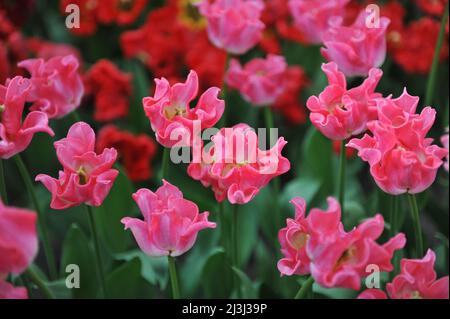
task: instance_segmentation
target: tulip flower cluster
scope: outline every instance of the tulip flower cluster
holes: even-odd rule
[[[6,277],[10,274],[19,275],[25,271],[33,261],[37,254],[38,250],[38,242],[36,226],[36,213],[28,210],[12,207],[5,206],[0,199],[0,252],[1,256],[0,263],[0,299],[25,299],[29,296],[25,287],[16,287],[5,281]]]
[[[408,4],[395,0],[370,2],[351,0],[133,0],[59,0],[57,6],[30,0],[0,2],[0,299],[57,298],[243,298],[449,299],[448,253],[448,181],[449,175],[448,90],[443,90],[448,63],[448,1],[415,0]]]
[[[287,219],[287,227],[279,231],[279,240],[282,247],[282,252],[285,257],[278,262],[278,268],[281,274],[288,275],[299,274],[297,275],[311,274],[317,283],[327,288],[339,287],[360,290],[361,280],[367,274],[367,266],[374,264],[378,266],[380,271],[393,271],[391,260],[395,251],[404,247],[406,243],[405,235],[401,232],[381,246],[376,241],[381,235],[384,229],[384,221],[382,215],[378,215],[365,221],[347,233],[341,222],[341,211],[339,203],[331,196],[328,200],[329,209],[325,211],[318,209],[312,209],[306,217],[306,204],[303,198],[295,198],[290,202],[296,207],[295,219]]]

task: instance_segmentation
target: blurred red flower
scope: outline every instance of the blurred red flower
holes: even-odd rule
[[[199,32],[193,37],[193,41],[190,46],[187,46],[185,56],[185,62],[187,67],[196,71],[199,77],[201,89],[204,90],[212,86],[222,87],[223,83],[227,55],[224,51],[217,48],[212,45],[207,37],[206,32]]]
[[[262,49],[268,53],[277,54],[281,54],[280,39],[303,43],[306,41],[303,34],[293,25],[290,11],[288,5],[288,1],[284,0],[266,0],[264,10],[263,10],[261,19],[266,27],[259,45]]]
[[[98,134],[97,149],[98,152],[106,148],[115,148],[118,152],[119,160],[124,167],[129,178],[133,181],[141,181],[149,179],[153,174],[151,164],[151,162],[155,155],[157,150],[156,143],[151,138],[144,134],[138,135],[133,135],[132,133],[118,129],[115,125],[107,125],[100,130]]]
[[[67,6],[73,4],[78,6],[80,10],[80,27],[68,29],[74,34],[81,36],[87,36],[95,33],[98,27],[98,24],[111,24],[115,23],[119,25],[127,25],[133,23],[138,17],[144,9],[148,2],[148,0],[104,0],[100,1],[96,0],[60,0],[60,10],[63,14],[67,14],[66,11]]]
[[[97,2],[96,0],[60,0],[60,9],[61,13],[65,15],[67,6],[73,4],[78,6],[80,10],[80,23],[79,28],[74,28],[68,29],[74,34],[80,36],[87,36],[92,34],[96,32],[97,28],[96,12]]]
[[[17,62],[28,58],[28,53],[26,40],[10,21],[7,13],[0,9],[0,83],[4,83],[7,78],[16,75],[24,75],[24,71],[17,67]]]
[[[110,60],[102,59],[92,66],[85,76],[85,87],[88,94],[93,94],[95,97],[95,106],[94,119],[101,122],[110,121],[127,116],[129,109],[129,101],[131,94],[131,75],[121,72]]]
[[[98,19],[101,23],[106,24],[110,24],[115,22],[119,25],[126,25],[132,23],[136,20],[147,4],[149,0],[101,0],[103,1],[98,1],[97,14]]]
[[[388,40],[396,45],[394,47],[391,43],[391,53],[394,61],[402,67],[406,72],[411,73],[427,74],[430,70],[441,23],[431,18],[425,17],[412,22],[405,27],[398,33],[390,33]],[[448,38],[443,40],[444,42],[440,54],[440,62],[448,58],[449,51]]]
[[[289,66],[285,73],[285,87],[284,91],[277,99],[271,108],[280,113],[292,124],[303,124],[306,120],[306,114],[304,105],[300,101],[299,97],[303,89],[309,85],[309,81],[303,69],[299,66]]]
[[[449,0],[415,0],[416,3],[419,8],[424,12],[431,15],[438,16],[442,16],[445,10],[445,7],[448,1]]]
[[[143,62],[155,77],[164,77],[168,79],[179,79],[184,77],[185,68],[192,69],[197,72],[201,81],[201,88],[206,89],[212,86],[221,87],[225,70],[226,58],[226,53],[211,44],[206,33],[206,21],[200,14],[196,6],[189,0],[172,0],[164,7],[154,10],[148,15],[147,20],[140,28],[122,33],[120,40],[122,51],[126,58],[137,58]]]
[[[176,21],[177,8],[174,6],[167,6],[154,10],[148,15],[147,20],[139,29],[122,33],[120,40],[123,53],[128,58],[138,58],[153,72],[155,77],[169,77],[180,72],[183,66],[184,44],[184,27]]]

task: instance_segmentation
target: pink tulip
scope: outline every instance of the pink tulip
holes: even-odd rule
[[[234,59],[230,62],[230,66],[226,76],[226,83],[232,88],[238,89],[244,98],[250,103],[257,106],[268,106],[273,104],[279,96],[283,93],[285,86],[284,82],[286,73],[287,64],[283,56],[269,55],[266,59],[258,58],[252,60],[243,67],[238,61]]]
[[[381,271],[393,271],[391,260],[395,251],[404,247],[406,240],[404,234],[399,233],[382,246],[375,241],[380,237],[384,229],[384,218],[379,214],[372,218],[368,219],[350,232],[346,233],[340,220],[341,214],[339,202],[332,198],[328,198],[329,208],[327,212],[316,209],[312,210],[308,216],[311,233],[307,246],[307,251],[311,261],[310,269],[312,275],[317,283],[324,287],[330,288],[334,287],[349,288],[356,290],[360,290],[361,279],[369,274],[366,270],[367,266],[373,264],[378,266]]]
[[[79,63],[76,57],[71,54],[66,56],[59,56],[51,58],[47,61],[40,59],[31,59],[22,61],[17,65],[26,69],[31,75],[31,89],[26,101],[33,102],[31,109],[45,112],[49,118],[61,118],[72,112],[80,105],[84,89],[81,77],[78,72]]]
[[[401,273],[393,279],[393,281],[386,286],[389,296],[393,299],[409,299],[413,298],[436,299],[449,299],[449,275],[436,280],[437,275],[434,270],[435,258],[435,253],[429,249],[423,259],[402,259],[401,264]]]
[[[294,20],[294,23],[297,28],[305,37],[309,42],[318,44],[321,43],[322,35],[324,32],[328,30],[331,20],[339,17],[343,17],[345,13],[345,7],[350,0],[329,0],[325,1],[321,0],[288,0],[289,7]]]
[[[360,294],[358,295],[357,299],[388,299],[388,297],[384,291],[378,289],[372,288],[373,289],[368,289],[364,291]]]
[[[0,199],[0,283],[3,275],[11,274],[18,275],[24,272],[29,266],[37,255],[38,247],[38,241],[36,227],[36,222],[37,218],[35,213],[28,210],[12,207],[5,206]]]
[[[176,187],[163,179],[163,185],[155,193],[147,189],[141,189],[132,196],[138,205],[145,220],[129,217],[123,218],[121,222],[125,225],[125,230],[130,228],[140,248],[145,254],[156,257],[161,256],[171,256],[175,257],[183,254],[192,248],[196,240],[197,235],[199,231],[208,228],[215,228],[216,224],[208,221],[209,212],[199,213],[198,206],[194,203],[183,198],[182,192]]]
[[[3,299],[28,299],[28,296],[27,289],[23,287],[15,287],[9,283],[5,281],[3,281],[0,277],[0,300]]]
[[[358,155],[370,164],[370,172],[378,186],[385,192],[396,195],[408,192],[412,194],[419,193],[425,190],[434,182],[438,168],[443,164],[442,159],[449,154],[447,150],[432,144],[433,140],[425,137],[435,121],[436,111],[430,107],[425,107],[420,114],[414,114],[420,98],[411,96],[405,90],[399,98],[394,99],[390,97],[376,100],[378,111],[378,120],[368,123],[368,128],[373,136],[365,135],[360,139],[353,139],[346,145],[358,150]]]
[[[278,262],[277,267],[281,274],[289,276],[294,275],[302,275],[310,273],[310,258],[307,256],[306,247],[307,242],[310,236],[310,232],[307,218],[305,218],[306,204],[304,198],[296,197],[290,201],[295,207],[295,219],[287,219],[287,226],[279,231],[278,237],[281,247],[281,251],[284,257]]]
[[[447,151],[448,153],[449,149],[449,135],[448,130],[447,128],[447,133],[445,134],[441,137],[441,142],[444,147]],[[444,165],[445,170],[448,172],[449,172],[449,154],[447,153],[446,161]]]
[[[79,205],[84,203],[91,206],[100,206],[108,194],[118,174],[118,170],[112,169],[117,157],[117,151],[113,148],[104,149],[102,154],[95,154],[95,133],[89,125],[83,122],[77,122],[70,129],[66,138],[54,143],[58,159],[64,169],[59,172],[59,179],[55,179],[47,175],[40,174],[36,177],[36,181],[40,181],[52,194],[51,208],[60,210]]]
[[[35,133],[40,132],[44,132],[52,136],[55,134],[48,125],[48,118],[46,114],[42,112],[36,111],[31,112],[26,115],[24,121],[22,121],[25,101],[30,89],[30,80],[18,76],[7,82],[6,86],[0,85],[0,158],[7,159],[25,150],[29,145]]]
[[[339,71],[336,63],[331,62],[322,65],[322,69],[327,76],[329,84],[319,96],[311,96],[307,102],[307,106],[310,111],[310,119],[314,126],[327,137],[333,140],[343,140],[366,131],[368,122],[377,119],[377,108],[374,100],[381,97],[381,94],[375,92],[376,87],[382,76],[382,71],[379,69],[371,69],[368,77],[360,86],[347,90],[347,84],[344,74]]]
[[[279,239],[284,257],[278,264],[278,268],[281,273],[287,275],[311,273],[315,281],[322,286],[328,288],[350,288],[359,291],[361,279],[367,276],[366,267],[371,264],[377,265],[381,271],[391,271],[393,268],[391,260],[395,251],[404,247],[406,240],[404,234],[400,233],[383,245],[379,245],[376,241],[381,235],[384,229],[384,221],[382,216],[378,215],[367,220],[349,232],[345,232],[341,219],[341,210],[338,201],[330,197],[328,201],[329,208],[325,211],[315,208],[311,210],[305,219],[305,202],[300,198],[295,198],[292,202],[296,207],[296,215],[295,220],[288,219],[286,228],[282,229],[279,234]]]
[[[203,160],[201,163],[192,162],[188,168],[188,173],[193,179],[201,181],[204,186],[211,186],[215,194],[216,200],[221,202],[227,198],[231,204],[243,204],[247,203],[255,197],[261,188],[265,187],[272,179],[287,172],[290,168],[290,164],[289,160],[281,155],[282,150],[287,143],[282,136],[270,150],[260,150],[258,147],[258,137],[254,131],[246,124],[239,124],[231,128],[223,128],[216,135],[212,137],[212,147],[206,152],[204,149]]]
[[[436,255],[430,248],[423,259],[401,259],[401,269],[400,274],[395,277],[392,282],[387,284],[386,287],[390,299],[449,299],[449,275],[438,279],[434,267]],[[376,289],[368,289],[358,296],[359,299],[387,299],[388,297],[383,291]]]
[[[386,31],[390,21],[387,17],[381,17],[379,20],[379,25],[368,25],[368,14],[363,10],[351,26],[342,26],[342,19],[334,19],[329,29],[323,33],[322,40],[325,47],[321,51],[323,55],[327,60],[336,62],[340,70],[347,76],[366,76],[371,69],[380,67],[384,62],[386,54]]]
[[[217,47],[223,49],[232,54],[240,55],[245,53],[256,45],[262,38],[262,32],[266,26],[260,20],[261,14],[264,8],[264,2],[261,0],[204,0],[199,3],[200,12],[208,21],[207,31],[210,41]]]
[[[156,89],[154,97],[147,97],[143,99],[143,104],[145,112],[151,123],[152,128],[155,132],[157,141],[165,147],[172,147],[176,144],[180,145],[180,141],[184,146],[192,145],[192,140],[194,136],[194,122],[198,121],[201,129],[213,127],[220,119],[224,111],[225,105],[224,101],[217,97],[221,89],[214,87],[210,88],[200,96],[199,100],[195,108],[190,108],[189,104],[195,99],[198,93],[198,77],[196,71],[191,71],[185,83],[178,83],[172,86],[169,83],[165,78],[155,80],[156,84]]]

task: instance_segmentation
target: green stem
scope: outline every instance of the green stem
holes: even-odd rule
[[[398,214],[398,196],[394,195],[391,195],[391,205],[390,218],[389,223],[390,221],[391,227],[390,232],[391,236],[394,236],[397,232],[398,224],[397,226]]]
[[[38,216],[38,223],[41,235],[43,245],[49,270],[50,278],[55,280],[57,277],[57,269],[55,259],[52,248],[50,243],[49,234],[46,224],[46,219],[43,211],[41,210],[33,184],[31,177],[22,159],[18,153],[14,158],[19,171],[29,194]]]
[[[225,107],[224,112],[222,116],[217,125],[218,129],[226,126],[227,122],[227,116],[229,112],[228,113],[227,99],[228,87],[226,83],[226,75],[231,58],[230,54],[227,53],[224,71],[223,75],[224,75],[222,87],[221,92],[221,97],[225,102]]]
[[[96,260],[95,262],[96,264],[98,278],[100,282],[100,289],[102,298],[107,298],[105,277],[103,268],[103,264],[101,254],[99,237],[98,236],[96,227],[94,214],[93,210],[91,206],[85,205],[86,207],[92,239],[94,243],[95,256]]]
[[[274,207],[274,214],[276,221],[274,224],[277,232],[281,227],[281,218],[279,218],[279,207],[278,202],[279,204],[278,198],[280,190],[280,181],[279,177],[275,177],[273,181],[273,198],[275,198]],[[267,144],[267,149],[270,149],[271,145],[271,136],[270,132],[271,128],[274,128],[274,120],[272,111],[269,105],[264,108],[264,115],[266,128],[267,140],[266,138]]]
[[[178,278],[175,261],[175,258],[169,255],[168,257],[168,261],[169,271],[171,283],[172,291],[172,295],[173,299],[180,299],[180,288]]]
[[[274,123],[273,114],[271,109],[270,106],[266,106],[265,108],[264,106],[264,114],[266,129],[267,130],[266,133],[268,137],[267,140],[270,141],[270,129],[274,127]],[[268,146],[269,148],[270,146],[270,142]]]
[[[233,205],[232,225],[231,229],[232,245],[232,266],[238,269],[239,262],[238,241],[238,205]]]
[[[50,289],[48,288],[46,283],[39,277],[35,271],[30,268],[29,267],[25,273],[30,279],[38,288],[43,294],[47,299],[54,299],[54,296]]]
[[[226,234],[225,225],[224,206],[224,201],[223,201],[219,203],[219,209],[218,218],[217,220],[219,225],[220,231],[220,238],[219,238],[221,246],[227,249],[225,241],[227,237]]]
[[[345,198],[345,182],[346,172],[345,174],[346,166],[346,153],[345,140],[341,141],[340,155],[340,159],[339,178],[339,202],[341,206],[342,218],[342,220],[345,213],[345,208],[344,204]]]
[[[5,179],[4,172],[3,161],[4,160],[0,159],[0,191],[1,199],[5,205],[8,205],[7,193]]]
[[[164,148],[162,162],[162,172],[161,174],[163,179],[168,179],[169,166],[170,158],[170,148]]]
[[[407,194],[410,207],[412,216],[414,230],[415,234],[416,244],[416,258],[422,258],[424,252],[424,248],[422,232],[419,211],[416,198],[414,194]]]
[[[232,244],[231,247],[232,251],[231,258],[232,266],[236,269],[240,269],[239,266],[239,260],[238,237],[238,205],[234,204],[236,205],[233,205],[232,220],[231,227],[231,240]],[[241,298],[240,281],[236,274],[234,274],[233,277],[234,286],[236,290],[238,299],[239,298]]]
[[[314,279],[311,275],[303,284],[294,298],[295,299],[305,299],[305,296],[311,291],[313,283],[314,283]]]
[[[444,40],[445,32],[449,11],[449,4],[448,1],[441,21],[440,29],[435,49],[434,54],[433,60],[430,72],[428,79],[425,98],[425,105],[427,106],[431,105],[433,101],[433,97],[435,89],[435,85],[436,81],[440,54],[442,46]]]
[[[390,232],[391,237],[394,237],[397,233],[399,226],[398,227],[399,213],[398,209],[399,207],[399,197],[396,195],[391,195],[391,201],[390,222],[391,225]],[[389,272],[389,276],[391,280],[394,278],[397,273],[399,262],[399,258],[400,256],[398,251],[394,253],[393,261],[394,269],[394,271]]]

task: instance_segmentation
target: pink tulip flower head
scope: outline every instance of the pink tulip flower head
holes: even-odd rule
[[[25,287],[15,287],[9,283],[5,281],[3,281],[0,277],[0,300],[5,299],[28,299],[28,295],[27,290]]]
[[[72,112],[80,105],[84,90],[82,79],[78,72],[79,63],[77,59],[74,55],[69,55],[65,56],[59,56],[51,58],[47,61],[40,59],[31,59],[22,61],[17,65],[26,69],[31,75],[31,89],[27,99],[28,102],[33,102],[31,109],[45,112],[49,118],[61,118]]]
[[[79,205],[84,203],[88,205],[97,207],[101,205],[111,189],[119,171],[112,169],[117,157],[117,151],[113,148],[104,149],[101,154],[96,154],[95,149],[95,134],[92,128],[87,124],[83,122],[76,122],[69,130],[67,137],[54,143],[58,159],[63,166],[63,170],[59,172],[59,180],[46,175],[41,174],[36,177],[36,181],[40,181],[52,194],[51,208],[60,210]]]
[[[217,134],[212,137],[212,145],[208,150],[204,149],[203,160],[201,163],[195,162],[191,163],[188,168],[188,173],[193,179],[201,181],[204,186],[211,186],[215,194],[216,200],[221,202],[227,198],[231,204],[243,204],[247,203],[254,198],[261,188],[265,187],[272,179],[287,172],[290,168],[290,161],[281,155],[282,150],[287,143],[282,136],[270,150],[261,150],[258,146],[258,137],[254,130],[250,128],[247,124],[239,124],[231,128],[223,128]]]
[[[438,168],[443,164],[442,159],[449,154],[447,150],[432,144],[433,140],[425,137],[435,122],[436,111],[430,107],[425,107],[420,114],[415,114],[419,98],[408,95],[406,89],[399,98],[394,99],[390,97],[376,100],[379,119],[368,123],[368,128],[372,135],[365,134],[361,139],[352,139],[346,146],[358,149],[358,155],[370,165],[370,172],[378,186],[387,193],[395,195],[406,193],[414,194],[422,192],[434,182]]]
[[[377,109],[375,99],[381,97],[381,94],[374,92],[382,76],[382,72],[379,68],[370,70],[368,77],[360,86],[347,90],[347,85],[345,77],[343,73],[339,71],[336,63],[332,62],[322,65],[322,69],[327,76],[329,84],[319,96],[311,96],[307,102],[307,106],[310,111],[310,119],[314,126],[323,134],[327,137],[333,140],[343,140],[366,131],[368,122],[377,119]]]
[[[297,28],[305,37],[309,42],[317,44],[321,43],[323,33],[328,30],[330,22],[337,17],[343,17],[345,13],[345,7],[350,0],[330,0],[326,1],[320,0],[288,0],[289,7],[294,20],[294,23]]]
[[[306,245],[310,236],[309,232],[308,222],[305,216],[306,206],[305,199],[297,197],[291,200],[291,202],[295,207],[295,219],[287,219],[287,226],[279,231],[278,237],[281,247],[281,251],[284,257],[278,262],[277,267],[281,274],[289,276],[294,275],[304,275],[310,273],[310,261],[306,251]]]
[[[138,205],[144,217],[144,220],[129,217],[123,218],[121,222],[125,225],[125,230],[130,228],[140,248],[145,254],[156,257],[163,256],[180,256],[192,248],[196,240],[199,231],[208,228],[215,228],[216,224],[208,221],[209,212],[199,213],[198,206],[194,203],[183,198],[182,192],[176,187],[163,179],[163,185],[155,192],[145,189],[141,189],[132,196]]]
[[[386,54],[386,31],[390,21],[387,17],[380,17],[378,21],[369,21],[368,13],[362,11],[352,26],[342,26],[342,19],[334,19],[329,29],[323,33],[322,40],[325,47],[321,51],[324,57],[330,61],[334,61],[346,76],[366,76],[372,68],[378,68],[383,64]]]
[[[178,83],[172,86],[169,83],[165,78],[155,80],[156,84],[156,89],[154,97],[147,97],[143,99],[143,104],[145,112],[151,123],[152,128],[155,132],[157,141],[162,145],[166,147],[181,146],[190,146],[194,137],[194,127],[195,123],[199,123],[199,129],[209,128],[215,125],[220,119],[223,114],[225,106],[225,102],[217,97],[221,89],[214,87],[210,88],[200,96],[199,100],[195,108],[190,108],[189,103],[195,99],[198,93],[198,77],[196,71],[191,71],[185,83]]]
[[[217,47],[223,49],[231,54],[240,55],[245,53],[256,45],[262,38],[262,32],[265,26],[260,19],[265,3],[261,0],[204,0],[199,3],[200,12],[207,20],[207,31],[210,41]]]
[[[36,227],[36,222],[37,218],[34,212],[23,209],[5,206],[0,199],[0,286],[3,277],[11,273],[17,276],[26,270],[37,255],[38,247],[38,241]]]
[[[401,259],[401,269],[400,274],[395,277],[392,282],[387,284],[386,287],[388,294],[378,289],[367,289],[358,296],[359,299],[387,299],[388,297],[392,299],[449,299],[449,276],[447,276],[437,279],[437,275],[434,269],[435,259],[435,254],[430,248],[423,259]]]
[[[436,280],[437,275],[434,269],[435,259],[436,258],[435,254],[432,250],[428,250],[427,253],[423,259],[402,259],[401,264],[401,270],[399,275],[394,278],[392,282],[387,284],[386,288],[391,299],[449,299],[449,275]]]
[[[35,133],[40,132],[44,132],[52,136],[55,134],[48,125],[48,118],[45,113],[37,111],[33,111],[27,114],[22,122],[26,97],[30,90],[30,80],[18,76],[6,82],[6,86],[0,85],[0,158],[7,159],[25,150],[29,145]]]
[[[445,134],[441,137],[441,142],[444,147],[447,151],[448,153],[449,149],[449,135],[448,130],[447,128],[447,133]],[[445,170],[448,172],[449,172],[449,154],[447,154],[446,161],[444,165]]]
[[[230,66],[226,76],[226,83],[232,88],[238,89],[244,98],[250,103],[257,106],[268,106],[273,104],[279,96],[283,93],[285,86],[284,82],[287,66],[286,60],[282,56],[270,55],[266,59],[258,58],[252,60],[243,67],[238,61],[234,59],[230,62]]]
[[[358,295],[357,299],[388,299],[388,297],[385,292],[379,289],[371,288],[372,289],[367,289],[360,294]]]
[[[312,209],[308,217],[310,236],[307,245],[307,254],[311,261],[310,267],[311,273],[317,283],[324,287],[331,288],[350,288],[356,290],[360,289],[361,279],[368,275],[366,267],[371,264],[377,265],[381,271],[393,271],[391,260],[395,251],[404,247],[406,240],[404,234],[400,233],[381,246],[376,241],[382,233],[384,228],[384,221],[381,215],[370,218],[348,233],[344,231],[343,225],[340,221],[341,215],[340,204],[333,198],[328,198],[329,208],[326,212],[319,209]]]

